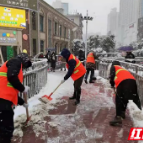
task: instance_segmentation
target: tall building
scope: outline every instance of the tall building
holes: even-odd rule
[[[107,34],[116,36],[117,35],[118,23],[118,17],[119,13],[118,13],[116,8],[115,8],[113,9],[112,9],[110,13],[108,15],[108,21]]]
[[[68,18],[76,24],[78,25],[78,29],[76,33],[78,35],[74,37],[80,37],[80,39],[82,39],[83,31],[83,26],[82,19],[82,15],[78,13],[77,14],[69,15],[67,15]]]
[[[55,0],[57,1],[53,2],[52,6],[56,9],[62,8],[62,4],[61,0]]]
[[[64,15],[68,15],[69,13],[69,4],[67,3],[62,3],[62,7],[64,10]]]
[[[120,40],[119,40],[121,45],[128,45],[132,43],[133,42],[137,41],[137,35],[138,31],[137,33],[138,25],[138,18],[140,17],[141,13],[140,5],[141,1],[142,0],[120,0],[120,19],[119,26],[120,32],[119,34]]]
[[[117,44],[118,33],[119,21],[119,11],[118,13],[116,8],[113,8],[109,14],[108,15],[108,20],[107,31],[107,35],[114,35],[115,36],[116,46]]]
[[[139,9],[139,18],[143,17],[143,0],[140,0]]]
[[[68,15],[69,9],[69,4],[67,3],[62,3],[61,0],[55,0],[57,1],[53,2],[53,7],[59,11],[59,9],[61,13],[62,8],[63,10],[62,14],[67,15]]]

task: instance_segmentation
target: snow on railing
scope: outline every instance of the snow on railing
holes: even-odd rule
[[[141,101],[142,105],[143,103],[143,66],[137,64],[127,63],[128,62],[119,61],[122,67],[123,67],[132,73],[133,75],[136,79],[136,80],[138,87],[138,91]],[[102,61],[99,62],[99,75],[104,78],[107,79],[109,78],[109,75],[106,74],[109,73],[108,68],[109,64],[111,64],[111,61],[110,63],[108,59],[108,62]]]

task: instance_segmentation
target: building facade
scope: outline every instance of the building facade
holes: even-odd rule
[[[39,3],[39,37],[38,35],[39,43],[39,52],[43,52],[46,53],[49,47],[50,48],[54,48],[56,49],[56,53],[58,53],[64,48],[72,49],[72,42],[76,37],[74,36],[78,29],[74,31],[74,28],[79,26],[77,24],[70,20],[65,16],[63,15],[48,4],[42,0],[40,0]]]
[[[34,57],[36,55],[42,51],[45,55],[49,48],[55,48],[56,52],[58,53],[64,48],[72,49],[72,43],[73,39],[78,38],[80,37],[75,37],[76,33],[79,29],[77,24],[70,20],[55,9],[48,4],[42,0],[33,0],[23,1],[20,3],[17,2],[17,0],[12,0],[10,1],[1,1],[4,3],[0,3],[0,11],[1,11],[3,15],[0,19],[0,63],[2,63],[11,58],[14,57],[24,49],[26,49],[29,55]],[[10,16],[8,18],[8,20],[6,16]]]
[[[10,59],[14,57],[24,49],[27,49],[29,54],[30,54],[29,47],[30,49],[30,32],[29,28],[30,20],[30,14],[29,9],[31,9],[35,11],[37,10],[37,3],[33,0],[29,1],[25,1],[17,2],[17,0],[12,0],[10,1],[1,1],[0,4],[1,17],[0,18],[0,64],[1,64]]]
[[[83,29],[82,16],[81,14],[77,13],[78,14],[68,15],[67,16],[69,20],[70,18],[70,20],[78,25],[78,28],[76,32],[75,33],[75,39],[83,39],[82,35],[83,37]]]
[[[128,45],[132,43],[132,42],[136,42],[137,41],[137,37],[138,31],[137,32],[138,26],[138,18],[139,18],[141,13],[140,4],[141,1],[139,0],[120,0],[120,23],[119,28],[121,32],[119,34],[119,38],[120,36],[119,40],[121,45]]]
[[[117,40],[118,33],[119,21],[119,11],[118,13],[116,8],[115,8],[113,9],[112,9],[110,13],[108,15],[108,22],[107,31],[107,35],[114,35],[115,37],[116,42]]]
[[[138,41],[142,41],[143,39],[143,17],[141,18],[139,18],[138,23]]]
[[[68,15],[69,13],[69,4],[67,3],[62,3],[62,7],[64,10],[64,15]]]

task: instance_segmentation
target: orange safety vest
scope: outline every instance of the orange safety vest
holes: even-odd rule
[[[0,66],[0,98],[10,101],[15,105],[19,104],[18,103],[18,95],[19,91],[12,86],[9,82],[7,78],[7,69],[8,71],[6,64],[8,62],[5,62],[1,68]],[[21,63],[21,68],[19,73],[18,76],[19,79],[22,84],[23,80],[23,76],[22,65]]]
[[[117,88],[119,84],[123,81],[127,79],[134,79],[135,80],[134,76],[127,70],[119,66],[115,65],[114,68],[115,66],[115,76],[114,80],[116,88]]]
[[[95,64],[95,60],[92,52],[90,52],[87,57],[86,63],[91,63]]]
[[[83,65],[80,60],[78,60],[75,56],[71,54],[68,60],[69,62],[72,58],[73,59],[76,61],[76,66],[72,75],[71,76],[71,77],[74,81],[78,79],[83,76],[86,72],[86,70],[84,66]],[[70,65],[66,64],[66,67],[69,68],[69,66]]]

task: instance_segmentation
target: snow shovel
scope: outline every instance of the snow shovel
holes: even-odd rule
[[[40,101],[46,104],[48,102],[46,101],[51,101],[53,99],[51,97],[55,91],[59,88],[62,83],[62,81],[55,89],[49,96],[45,95],[38,99],[40,100]]]
[[[31,118],[31,116],[29,116],[29,111],[27,106],[26,111],[27,119],[25,123],[24,122],[24,126],[26,126],[28,122]],[[25,93],[23,94],[26,105],[28,103],[27,100],[27,94]]]

